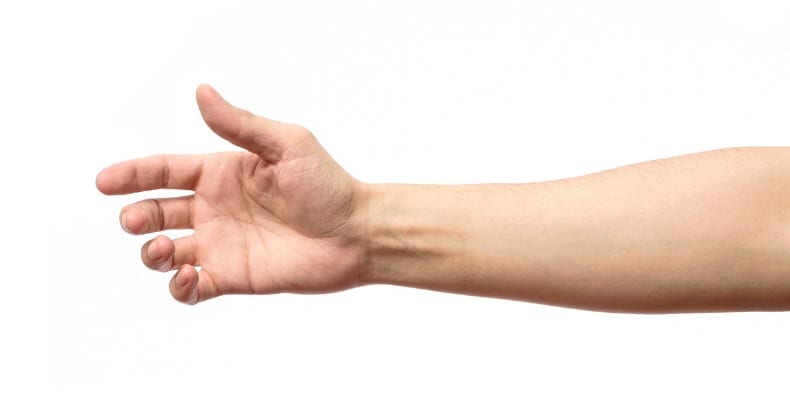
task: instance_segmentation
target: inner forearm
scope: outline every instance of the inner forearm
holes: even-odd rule
[[[571,179],[520,185],[423,186],[402,185],[375,185],[370,187],[370,261],[367,281],[602,310],[649,312],[790,309],[790,196],[790,150],[782,148],[750,148],[715,151],[644,163]]]

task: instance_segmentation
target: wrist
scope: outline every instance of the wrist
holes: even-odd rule
[[[430,280],[441,282],[443,269],[448,268],[447,263],[464,254],[464,238],[458,224],[462,219],[457,200],[453,200],[454,187],[433,185],[383,184],[364,184],[364,211],[366,215],[364,229],[365,249],[363,270],[360,277],[360,284],[392,284],[428,288],[440,286],[426,285],[425,273],[431,272]]]

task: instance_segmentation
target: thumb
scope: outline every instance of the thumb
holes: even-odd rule
[[[288,134],[292,134],[297,126],[280,122],[257,116],[250,112],[233,106],[223,99],[215,89],[208,85],[203,84],[199,86],[196,92],[196,98],[202,116],[207,125],[218,135],[232,143],[257,155],[262,159],[270,163],[275,163],[280,160],[286,148]]]

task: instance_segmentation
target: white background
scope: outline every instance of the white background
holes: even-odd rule
[[[597,313],[381,286],[322,296],[231,296],[188,307],[169,298],[168,276],[146,270],[137,257],[146,238],[123,234],[116,219],[121,206],[152,194],[109,198],[94,189],[94,175],[110,162],[157,153],[196,153],[233,149],[204,126],[194,103],[194,88],[201,82],[211,83],[232,102],[266,116],[306,125],[349,172],[363,180],[375,182],[529,182],[577,175],[639,161],[728,146],[789,144],[790,140],[790,5],[783,1],[419,1],[401,2],[339,1],[335,2],[269,1],[164,4],[160,2],[5,2],[0,7],[0,107],[3,261],[1,292],[0,411],[20,411],[47,405],[52,411],[348,411],[788,411],[790,314],[764,313],[651,316]]]

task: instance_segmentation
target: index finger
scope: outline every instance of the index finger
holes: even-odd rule
[[[200,178],[204,161],[201,155],[156,155],[117,163],[106,168],[99,173],[96,178],[96,187],[103,193],[109,195],[119,195],[157,189],[178,189],[193,190]]]

